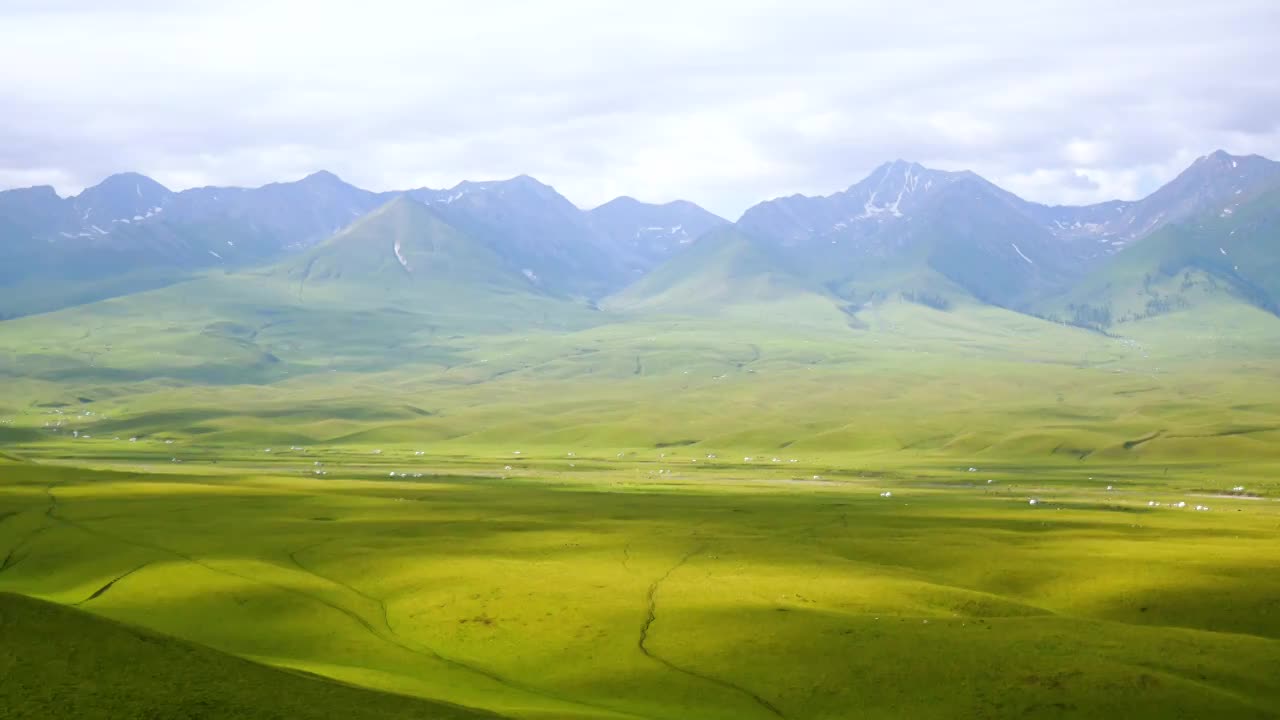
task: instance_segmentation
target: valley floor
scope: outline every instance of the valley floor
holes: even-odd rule
[[[0,460],[0,590],[53,601],[271,665],[302,670],[357,685],[525,718],[842,718],[1275,717],[1280,705],[1280,523],[1280,488],[1265,465],[1091,463],[1087,469],[1003,463],[824,462],[801,456],[710,458],[704,451],[675,447],[623,454],[515,451],[465,458],[320,447],[233,452],[176,464],[156,450],[122,458]],[[50,613],[39,635],[6,636],[9,654],[80,622]],[[5,690],[5,704],[29,700]]]
[[[522,320],[495,306],[490,326],[456,329],[432,313],[328,311],[286,304],[265,315],[257,301],[194,284],[0,325],[0,590],[76,608],[92,615],[44,613],[42,636],[0,637],[0,663],[98,616],[224,653],[202,662],[245,674],[250,700],[267,664],[352,685],[516,718],[785,719],[844,718],[1276,718],[1280,705],[1280,431],[1280,321],[1242,305],[1147,319],[1104,335],[983,306],[936,310],[898,301],[851,309],[809,296],[698,317],[625,316],[585,310],[555,326],[501,327]],[[50,685],[67,689],[103,644],[75,646],[70,666],[43,652]]]

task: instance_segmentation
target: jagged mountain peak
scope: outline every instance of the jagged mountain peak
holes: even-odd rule
[[[844,190],[827,196],[815,197],[794,195],[765,202],[748,209],[739,221],[747,230],[762,237],[778,239],[786,246],[822,241],[830,235],[862,231],[857,228],[904,220],[945,187],[962,181],[979,182],[985,187],[991,185],[971,172],[953,172],[930,169],[915,162],[896,160],[881,164],[863,179]]]
[[[506,179],[478,181],[464,180],[453,186],[452,191],[467,190],[518,190],[555,193],[554,188],[527,174],[522,174]]]
[[[22,188],[17,188],[9,190],[0,191],[0,197],[9,199],[16,202],[19,198],[40,201],[56,201],[61,199],[56,190],[53,186],[45,185],[39,185]]]
[[[1220,170],[1237,168],[1243,163],[1275,163],[1258,155],[1234,155],[1221,148],[1211,153],[1199,157],[1183,173],[1216,169]]]
[[[1221,148],[1199,158],[1192,164],[1215,163],[1228,163],[1232,161],[1238,161],[1246,159],[1266,159],[1256,155],[1235,155]]]
[[[641,201],[634,197],[627,195],[622,195],[605,202],[588,211],[592,213],[628,210],[650,206],[652,204]]]
[[[299,179],[291,181],[272,183],[263,186],[258,190],[281,189],[306,189],[313,192],[354,192],[371,194],[352,185],[331,171],[325,170],[318,170]],[[226,188],[226,190],[237,190],[237,188]]]
[[[984,301],[1013,304],[1164,227],[1206,215],[1227,217],[1243,212],[1244,203],[1280,183],[1280,164],[1254,155],[1234,155],[1220,149],[1201,158],[1171,182],[1142,201],[1049,207],[1022,200],[969,171],[937,170],[903,157],[882,163],[857,183],[823,198],[792,194],[748,209],[737,225],[806,272],[857,291],[891,289],[895,280],[877,280],[873,275],[936,273]],[[19,257],[47,256],[50,269],[74,265],[85,277],[97,277],[112,268],[160,267],[188,272],[211,266],[237,268],[303,251],[394,198],[398,202],[380,211],[379,218],[407,202],[392,193],[371,193],[350,185],[323,169],[301,179],[255,188],[202,188],[173,193],[140,173],[119,173],[65,201],[48,188],[0,193],[0,229]],[[567,295],[600,298],[697,244],[699,236],[727,222],[684,200],[655,204],[624,195],[585,213],[545,183],[526,174],[506,179],[459,183],[449,190],[412,190],[411,197],[426,204],[441,220],[486,248],[510,269]]]
[[[136,172],[126,172],[111,175],[95,186],[87,188],[78,195],[70,199],[73,212],[76,218],[73,222],[63,224],[65,233],[74,229],[80,232],[101,235],[110,233],[116,224],[126,224],[147,219],[161,213],[175,194],[155,180]]]
[[[330,171],[321,169],[308,175],[297,182],[303,183],[316,184],[341,185],[345,186],[349,184]]]
[[[866,178],[845,191],[845,195],[852,195],[862,203],[863,211],[850,220],[879,218],[902,217],[905,209],[904,200],[909,207],[917,199],[950,183],[960,180],[981,180],[975,174],[965,172],[957,173],[929,169],[917,163],[897,160],[881,165]]]
[[[627,212],[648,209],[662,209],[671,211],[703,213],[711,217],[718,217],[693,202],[679,199],[660,203],[645,202],[631,196],[623,195],[612,199],[588,211],[592,214],[600,214],[625,211]]]
[[[110,175],[98,184],[87,188],[74,198],[77,199],[112,193],[133,194],[138,197],[147,197],[166,196],[172,194],[170,190],[150,177],[136,172],[123,172]]]
[[[431,293],[440,293],[442,283],[456,289],[471,283],[480,285],[529,288],[532,280],[504,263],[481,243],[448,223],[438,212],[402,193],[303,254],[285,261],[280,267],[299,287],[315,289],[318,284],[339,284],[353,293],[414,288]]]
[[[546,286],[560,288],[567,294],[599,298],[623,272],[617,257],[602,246],[601,239],[591,226],[590,217],[553,188],[527,175],[521,175],[505,180],[462,182],[447,190],[422,188],[408,191],[411,197],[428,205],[453,225],[486,245],[512,266],[539,278]]]
[[[879,165],[868,174],[868,178],[897,173],[902,173],[909,172],[918,173],[941,172],[929,169],[917,162],[899,158],[894,160],[885,162]]]
[[[629,196],[622,196],[595,208],[587,213],[594,230],[605,239],[611,249],[624,255],[624,262],[632,275],[649,270],[676,254],[684,247],[714,228],[728,224],[727,220],[721,218],[693,203],[679,200],[661,204],[645,203]]]

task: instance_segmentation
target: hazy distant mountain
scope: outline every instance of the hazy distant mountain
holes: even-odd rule
[[[892,224],[914,214],[926,199],[946,186],[973,175],[969,173],[953,173],[928,169],[914,163],[899,160],[880,166],[864,179],[845,190],[826,197],[791,196],[761,203],[747,210],[738,223],[746,231],[774,239],[786,247],[821,241],[835,235],[846,237],[867,237],[875,234],[887,223]]]
[[[596,232],[605,238],[610,248],[621,254],[628,271],[637,276],[657,266],[713,228],[729,224],[726,220],[707,211],[692,202],[678,201],[661,204],[645,203],[623,195],[588,212],[592,226]]]
[[[958,289],[981,301],[1016,307],[1038,292],[1063,282],[1074,254],[1025,211],[1025,202],[972,173],[931,170],[914,163],[896,161],[877,168],[870,176],[844,191],[825,197],[794,196],[763,203],[746,211],[738,225],[754,235],[772,240],[798,267],[845,298],[858,299],[896,291],[948,295]]]
[[[409,195],[427,205],[451,224],[484,243],[511,266],[515,267],[540,286],[553,291],[598,298],[623,283],[624,273],[620,257],[609,249],[592,227],[586,214],[549,186],[524,175],[504,181],[464,182],[448,190],[421,189],[408,191]]]
[[[344,295],[377,295],[389,300],[419,294],[449,303],[469,291],[539,292],[534,281],[511,267],[483,244],[448,224],[437,212],[405,195],[389,202],[325,241],[283,262],[279,267],[289,278],[299,297],[304,298],[310,293],[321,293],[340,298]]]
[[[33,268],[43,266],[48,260],[50,250],[43,236],[51,228],[56,226],[67,216],[67,208],[51,187],[44,186],[0,192],[0,285],[19,281],[31,274]],[[4,313],[0,307],[0,317]]]
[[[667,311],[716,310],[732,304],[767,302],[791,295],[815,291],[804,279],[791,272],[774,248],[753,238],[736,226],[721,226],[711,230],[685,249],[607,301],[606,307],[625,310],[654,309]]]
[[[1232,207],[1249,200],[1273,185],[1280,176],[1280,164],[1259,156],[1233,156],[1220,150],[1198,160],[1173,180],[1147,197],[1135,202],[1116,201],[1085,207],[1064,207],[1030,206],[1032,213],[1056,235],[1065,239],[1090,240],[1095,243],[1093,255],[1113,253],[1171,224],[1214,210],[1230,213]]]
[[[1082,207],[1052,207],[1025,201],[972,173],[935,170],[901,160],[884,164],[847,189],[825,197],[790,196],[755,205],[734,225],[740,236],[721,234],[710,250],[698,251],[698,238],[727,227],[726,221],[686,201],[655,205],[622,197],[585,213],[549,186],[525,175],[503,181],[464,182],[448,190],[421,188],[405,193],[486,254],[468,254],[470,265],[491,264],[497,272],[519,276],[539,293],[593,299],[656,296],[660,285],[720,284],[743,276],[743,267],[758,265],[851,303],[902,295],[942,307],[956,301],[989,303],[1028,311],[1061,310],[1061,298],[1079,299],[1079,290],[1128,262],[1145,267],[1132,252],[1144,247],[1165,275],[1173,263],[1159,247],[1185,245],[1167,238],[1191,230],[1169,230],[1195,221],[1200,245],[1212,248],[1218,232],[1247,231],[1227,225],[1247,206],[1259,218],[1280,178],[1280,164],[1257,156],[1239,157],[1219,151],[1200,159],[1166,186],[1139,201],[1117,201]],[[272,265],[305,252],[398,195],[361,190],[324,171],[299,180],[250,189],[210,187],[174,192],[136,172],[115,175],[71,198],[60,198],[48,187],[0,192],[0,318],[155,288],[203,272]],[[1231,278],[1232,287],[1265,305],[1265,278]],[[1262,247],[1270,230],[1253,229]],[[725,272],[698,265],[731,265]]]
[[[257,248],[267,256],[283,250],[303,248],[321,241],[387,201],[387,196],[354,187],[329,172],[321,171],[294,182],[274,183],[251,189],[216,187],[196,188],[175,195],[167,220],[175,225],[214,225],[258,243]]]
[[[131,253],[140,242],[153,244],[151,249],[173,259],[191,255],[185,251],[235,247],[237,238],[255,246],[255,255],[265,255],[289,246],[304,246],[321,240],[385,201],[379,195],[353,187],[329,173],[321,172],[295,182],[276,183],[253,189],[205,187],[175,193],[147,177],[134,173],[117,174],[65,201],[44,188],[0,193],[0,216],[19,224],[30,240],[81,248],[111,249]],[[224,235],[205,248],[200,237],[215,232]],[[213,262],[216,256],[200,255],[201,262]]]
[[[207,187],[175,193],[136,172],[115,175],[73,197],[61,199],[48,188],[0,192],[0,259],[4,261],[0,284],[10,285],[9,298],[0,295],[0,315],[38,311],[156,287],[205,269],[241,267],[269,260],[288,250],[311,246],[384,202],[382,196],[352,186],[323,171],[292,183],[277,183],[254,189]]]
[[[163,212],[174,193],[148,177],[135,173],[123,173],[110,176],[98,185],[84,190],[81,194],[69,199],[70,219],[77,231],[101,235],[109,234],[114,225],[142,222]]]
[[[1220,151],[1201,159],[1169,184],[1139,202],[1116,201],[1083,207],[1051,207],[1025,201],[970,172],[944,172],[901,161],[885,164],[851,188],[827,197],[792,196],[763,203],[748,210],[738,224],[752,234],[770,239],[823,282],[847,297],[906,290],[947,294],[945,287],[930,287],[938,277],[980,301],[1024,309],[1046,296],[1064,292],[1106,257],[1178,221],[1213,209],[1230,215],[1232,204],[1246,201],[1266,189],[1280,174],[1280,164],[1256,156],[1235,157]]]
[[[1219,192],[1198,192],[1190,195],[1198,205],[1213,204],[1212,209],[1163,225],[1155,232],[1108,258],[1066,292],[1043,300],[1039,307],[1042,313],[1077,324],[1101,328],[1117,324],[1176,312],[1209,303],[1225,301],[1244,302],[1274,313],[1280,313],[1280,176],[1274,176],[1268,189],[1256,190],[1252,195],[1232,193],[1225,205]],[[1185,201],[1189,194],[1174,195]],[[1168,207],[1186,207],[1175,202]]]

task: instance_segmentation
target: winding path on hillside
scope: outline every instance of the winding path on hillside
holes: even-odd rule
[[[637,647],[643,655],[673,671],[701,681],[709,683],[746,697],[775,717],[782,718],[786,717],[777,707],[756,693],[736,683],[711,676],[693,669],[679,665],[652,650],[649,646],[649,634],[657,618],[657,594],[670,576],[682,567],[694,556],[704,549],[700,546],[687,552],[648,587],[646,598],[647,606],[647,614],[640,628]]]
[[[457,670],[472,673],[511,690],[582,708],[588,708],[619,717],[636,717],[627,711],[600,705],[521,683],[484,668],[466,663],[441,653],[429,646],[418,643],[409,643],[393,629],[389,621],[385,601],[367,594],[347,584],[325,577],[307,569],[295,557],[315,545],[307,546],[288,554],[300,571],[345,589],[379,605],[385,630],[377,627],[358,612],[313,593],[294,587],[215,566],[196,557],[165,546],[132,539],[91,527],[56,513],[59,503],[53,492],[54,485],[45,489],[51,501],[44,514],[52,520],[80,530],[86,533],[171,556],[213,572],[257,584],[320,604],[341,614],[357,624],[377,640],[411,654],[441,663]],[[120,579],[137,571],[139,567],[112,581],[82,603],[98,597]]]

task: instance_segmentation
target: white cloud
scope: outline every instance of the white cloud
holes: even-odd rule
[[[174,187],[204,184],[258,184],[326,168],[371,189],[451,185],[459,180],[533,174],[587,207],[622,193],[653,200],[692,199],[731,217],[760,199],[796,192],[827,193],[850,184],[884,160],[901,157],[948,169],[970,168],[1034,200],[1084,202],[1146,193],[1200,155],[1219,147],[1280,157],[1280,81],[1279,6],[1272,0],[1225,0],[1213,3],[1018,2],[985,0],[910,13],[893,4],[805,1],[603,3],[575,0],[528,3],[492,0],[448,5],[387,0],[352,3],[240,0],[188,9],[180,3],[59,1],[9,1],[0,13],[0,107],[0,187],[52,182],[64,194],[126,168],[140,170]]]

